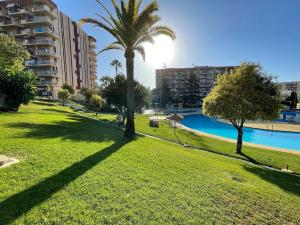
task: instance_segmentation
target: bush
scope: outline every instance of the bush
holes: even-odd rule
[[[69,91],[65,89],[63,89],[58,92],[58,97],[61,101],[62,99],[63,106],[65,106],[66,101],[69,100],[69,99],[71,95]]]
[[[37,90],[36,87],[37,77],[33,73],[26,71],[8,71],[4,72],[0,72],[0,111],[18,111],[21,104],[27,104],[35,98]]]
[[[75,91],[73,87],[67,83],[64,83],[62,87],[62,89],[67,90],[68,90],[71,95],[75,94]]]
[[[98,110],[99,112],[104,103],[104,100],[98,95],[92,95],[92,96],[90,100],[90,108],[96,111],[96,115],[97,114]]]

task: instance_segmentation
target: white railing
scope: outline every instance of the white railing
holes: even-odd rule
[[[41,11],[46,10],[47,11],[51,11],[51,9],[46,5],[37,5],[33,7],[32,10],[33,12],[37,11]]]
[[[57,75],[57,71],[38,71],[37,74],[39,76],[53,76]]]
[[[38,44],[48,44],[55,45],[55,42],[53,40],[47,39],[35,39],[33,40],[26,40],[22,43],[25,45]]]
[[[26,61],[25,64],[25,66],[31,66],[46,65],[54,65],[56,64],[52,61],[48,60],[42,60],[44,61],[38,60],[29,60],[31,61]]]

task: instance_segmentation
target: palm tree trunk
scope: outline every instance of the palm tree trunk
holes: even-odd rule
[[[116,69],[116,78],[118,74],[118,69],[116,65],[115,71]]]
[[[128,138],[132,138],[135,137],[135,133],[134,114],[134,56],[135,56],[133,51],[127,51],[125,54],[126,61],[127,77],[127,114],[126,127],[124,135],[124,137]]]

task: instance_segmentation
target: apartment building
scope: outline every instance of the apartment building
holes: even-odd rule
[[[299,100],[300,98],[300,81],[295,81],[293,82],[283,82],[277,83],[277,86],[280,91],[282,99],[283,100],[287,98],[291,93],[292,92],[296,92],[298,96]]]
[[[49,92],[54,98],[63,84],[67,83],[73,86],[75,90],[79,91],[83,87],[93,88],[96,84],[97,74],[96,76],[97,64],[95,54],[96,44],[96,40],[87,34],[69,17],[61,12],[51,0],[0,0],[0,33],[5,33],[14,37],[27,48],[31,55],[31,59],[24,63],[27,69],[36,73],[39,78],[38,89],[40,95],[47,95]]]
[[[199,66],[191,68],[172,68],[162,69],[156,70],[156,98],[161,107],[173,106],[194,107],[199,107],[202,105],[202,101],[208,94],[214,85],[218,75],[234,69],[236,66],[219,67],[203,66]]]

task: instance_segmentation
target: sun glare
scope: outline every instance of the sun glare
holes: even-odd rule
[[[164,64],[169,64],[172,59],[174,55],[174,43],[172,39],[168,37],[164,36],[159,36],[155,38],[154,37],[155,42],[154,44],[148,43],[144,45],[146,53],[146,63],[150,64],[151,65],[157,69],[162,68]]]

